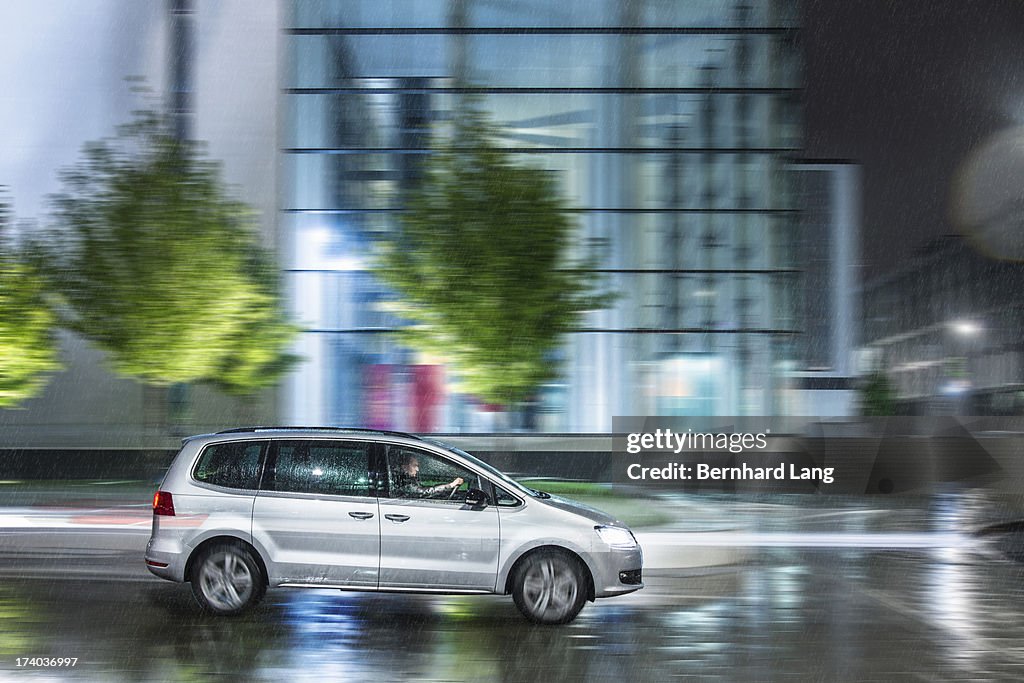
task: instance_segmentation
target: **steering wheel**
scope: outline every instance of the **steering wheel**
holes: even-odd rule
[[[458,492],[461,486],[461,484],[458,486],[453,487],[447,498],[449,500],[453,500],[454,496],[455,496],[456,492]]]

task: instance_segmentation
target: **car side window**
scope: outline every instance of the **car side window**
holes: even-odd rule
[[[443,501],[464,502],[469,488],[482,488],[482,481],[478,475],[450,460],[422,450],[392,445],[387,448],[388,476],[390,494],[392,498],[432,499]]]
[[[495,484],[494,488],[496,496],[496,504],[501,507],[516,507],[522,505],[522,501],[521,501],[506,490]]]
[[[230,488],[257,490],[260,471],[261,457],[266,442],[234,441],[208,445],[201,454],[193,470],[193,479],[199,482]]]
[[[371,487],[368,475],[370,456],[370,443],[364,442],[295,440],[275,442],[276,456],[264,482],[264,488],[269,491],[350,496],[371,496]]]

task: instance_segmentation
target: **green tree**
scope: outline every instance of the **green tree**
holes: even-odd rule
[[[598,293],[592,260],[572,259],[575,229],[551,173],[514,161],[495,141],[496,132],[481,113],[471,109],[464,111],[448,136],[435,136],[432,152],[424,163],[421,183],[410,195],[396,230],[382,241],[380,257],[375,261],[375,273],[397,293],[396,312],[410,323],[398,332],[407,346],[443,360],[458,378],[464,390],[487,402],[509,406],[530,397],[541,384],[557,376],[556,350],[564,334],[578,327],[584,312],[606,305],[610,297]]]
[[[0,196],[0,408],[14,407],[39,393],[46,383],[48,374],[59,369],[58,352],[54,334],[55,316],[47,301],[43,279],[20,255],[8,228],[10,214],[6,204]]]
[[[231,197],[216,163],[206,158],[199,143],[175,140],[166,117],[154,112],[141,112],[113,138],[86,144],[80,162],[61,173],[63,191],[53,197],[54,223],[32,249],[62,301],[62,323],[107,351],[116,372],[153,385],[209,381],[232,393],[246,394],[274,383],[294,360],[286,351],[296,331],[284,317],[277,272],[260,243],[251,209]]]
[[[861,406],[863,415],[872,417],[891,416],[895,415],[896,407],[896,394],[891,382],[883,371],[879,370],[869,375],[862,389]]]

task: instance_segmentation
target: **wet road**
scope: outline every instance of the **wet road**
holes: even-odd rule
[[[337,680],[662,681],[676,679],[736,681],[939,681],[1024,679],[1024,565],[1008,560],[1024,533],[1019,525],[984,540],[967,532],[969,501],[962,497],[942,497],[923,506],[880,507],[877,501],[811,501],[797,506],[701,499],[684,523],[640,535],[655,568],[645,572],[646,589],[632,595],[590,603],[571,626],[542,628],[525,622],[508,598],[382,595],[274,589],[254,612],[231,620],[198,614],[187,588],[151,577],[140,562],[148,531],[145,511],[127,507],[95,510],[7,509],[0,516],[0,680]],[[17,667],[17,657],[78,657],[74,668]]]
[[[440,598],[291,590],[272,591],[258,610],[237,619],[198,615],[186,588],[140,574],[97,579],[6,580],[0,591],[0,676],[46,680],[202,680],[215,675],[258,680],[607,680],[662,681],[678,676],[727,681],[1020,680],[1024,672],[1024,595],[1020,565],[978,563],[941,552],[790,551],[773,549],[740,566],[716,569],[712,574],[651,578],[642,593],[588,605],[575,624],[546,629],[525,623],[508,599],[493,597]],[[73,670],[15,669],[15,656],[79,657]]]
[[[564,627],[537,627],[524,621],[507,598],[379,595],[276,589],[255,612],[232,620],[198,615],[186,587],[149,577],[133,552],[110,552],[80,558],[67,569],[86,570],[93,578],[61,573],[51,558],[20,557],[16,563],[5,562],[0,587],[0,678],[43,680],[202,680],[215,675],[256,680],[623,680],[662,681],[677,677],[724,681],[853,680],[1020,680],[1024,675],[1024,573],[1020,565],[946,549],[923,551],[800,550],[775,548],[755,551],[742,565],[676,572],[665,570],[647,579],[648,587],[639,593],[588,605],[575,623]],[[17,656],[78,657],[77,666],[68,669],[16,668]]]

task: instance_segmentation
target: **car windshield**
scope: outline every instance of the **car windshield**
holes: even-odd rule
[[[425,439],[429,442],[446,450],[459,455],[490,474],[499,481],[523,494],[535,497],[550,497],[545,494],[525,486],[487,463],[457,447],[438,441],[431,439]]]

